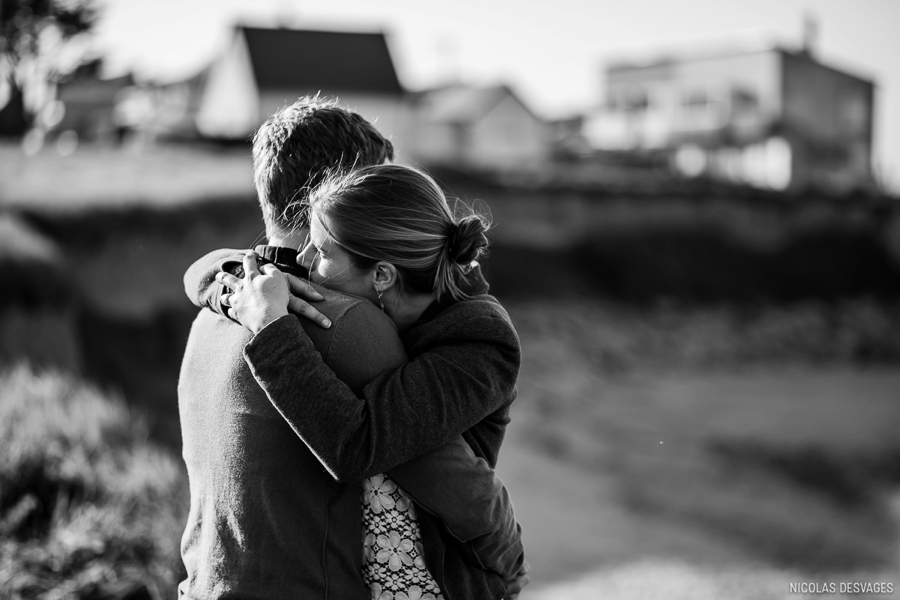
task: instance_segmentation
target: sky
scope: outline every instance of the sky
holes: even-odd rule
[[[621,0],[458,0],[438,2],[423,0],[164,0],[98,0],[103,10],[95,38],[113,73],[131,69],[140,77],[168,80],[189,76],[205,66],[226,46],[234,23],[268,26],[283,25],[300,28],[386,32],[401,82],[409,89],[419,89],[454,79],[476,83],[503,82],[512,85],[537,114],[550,118],[569,116],[600,104],[605,62],[671,50],[721,47],[739,42],[781,44],[796,48],[802,41],[804,15],[814,15],[819,27],[814,51],[821,61],[876,81],[874,160],[879,174],[900,192],[900,0]]]

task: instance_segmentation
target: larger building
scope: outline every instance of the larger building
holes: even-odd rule
[[[774,189],[796,189],[816,185],[842,191],[870,186],[872,181],[871,157],[874,83],[869,79],[822,63],[808,50],[794,51],[777,47],[751,51],[726,52],[689,57],[671,57],[640,63],[617,62],[606,69],[606,97],[601,109],[587,121],[586,136],[599,149],[670,153],[673,165],[686,175],[704,175]]]
[[[384,34],[377,32],[351,32],[261,28],[237,26],[228,49],[207,69],[196,110],[196,128],[207,137],[245,139],[274,111],[302,96],[319,93],[324,96],[334,97],[376,123],[382,133],[402,138],[405,119],[404,90],[399,81]]]
[[[236,26],[228,46],[210,65],[188,80],[162,86],[146,86],[127,97],[122,112],[150,137],[202,137],[221,140],[247,140],[271,113],[303,96],[312,95],[334,98],[374,123],[380,132],[393,140],[399,161],[490,170],[526,169],[542,164],[549,156],[544,122],[529,109],[509,85],[478,86],[457,84],[416,92],[406,91],[398,77],[385,35],[380,32],[354,32],[261,28]]]
[[[534,114],[510,86],[499,84],[482,86],[455,84],[411,94],[413,124],[409,139],[409,152],[414,159],[425,164],[442,164],[484,170],[528,169],[544,164],[549,154],[547,127],[543,120]]]

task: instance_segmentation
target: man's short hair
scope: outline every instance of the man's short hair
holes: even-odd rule
[[[393,146],[362,116],[337,104],[335,100],[322,98],[318,96],[304,97],[272,114],[256,132],[253,139],[254,180],[266,227],[270,237],[273,231],[284,232],[308,225],[305,197],[327,174],[344,168],[381,164],[393,158]]]

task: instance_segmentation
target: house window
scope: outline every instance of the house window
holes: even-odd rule
[[[607,107],[609,111],[616,112],[622,108],[622,103],[618,94],[609,91],[607,98]]]
[[[642,112],[650,108],[650,97],[644,89],[638,92],[634,92],[627,97],[625,109],[631,112]]]
[[[754,113],[758,110],[759,102],[757,95],[752,91],[746,89],[736,88],[732,90],[731,100],[732,102],[732,108],[735,114],[745,115]]]
[[[845,92],[839,96],[837,105],[838,109],[837,117],[841,127],[844,131],[853,132],[860,132],[865,130],[868,119],[868,104],[866,98],[863,94],[858,93]]]
[[[692,90],[685,93],[682,104],[686,108],[692,110],[703,110],[707,108],[712,101],[707,91],[705,90]]]
[[[698,127],[705,128],[724,125],[722,120],[726,115],[724,98],[720,95],[713,92],[718,91],[708,87],[688,88],[682,95],[681,106],[682,117],[689,123],[688,127]]]
[[[620,87],[607,93],[606,102],[607,109],[611,112],[624,112],[628,113],[643,112],[651,108],[653,103],[648,90],[634,87],[624,89]]]

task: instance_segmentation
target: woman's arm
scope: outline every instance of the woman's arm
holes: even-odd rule
[[[288,315],[267,323],[244,348],[245,359],[269,398],[332,472],[337,472],[352,480],[388,470],[445,443],[496,412],[500,420],[505,419],[505,411],[513,400],[520,359],[518,341],[511,324],[492,314],[468,315],[442,334],[439,341],[405,365],[378,377],[363,389],[362,398],[357,398],[321,360],[295,317]],[[297,399],[297,389],[315,391]],[[477,448],[476,453],[484,453],[485,448]]]
[[[519,574],[525,560],[521,534],[507,490],[487,461],[477,456],[460,435],[447,443],[389,471],[391,478],[416,501],[418,506],[436,517],[454,539],[470,548],[478,566],[498,574],[505,581],[511,581]],[[335,321],[334,335],[324,361],[341,379],[355,389],[362,387],[358,382],[371,380],[383,371],[394,369],[406,363],[406,356],[392,322],[370,302],[364,300]],[[309,324],[304,330],[314,336],[322,335],[323,330]]]
[[[184,274],[183,281],[186,295],[193,304],[200,308],[208,308],[221,315],[227,316],[228,307],[220,303],[220,297],[227,291],[226,287],[215,279],[219,272],[224,271],[240,276],[240,267],[247,250],[229,249],[219,249],[205,255],[193,263]]]
[[[521,535],[507,491],[487,461],[476,456],[471,448],[459,435],[445,444],[389,471],[389,475],[416,501],[417,505],[440,519],[447,531],[458,541],[469,545],[480,567],[498,573],[505,581],[514,577],[524,559]],[[392,322],[369,301],[359,301],[341,315],[334,314],[334,326],[330,333],[306,322],[304,329],[329,368],[349,387],[359,393],[366,383],[385,371],[396,369],[407,362],[406,354]],[[311,397],[306,390],[295,390],[295,401],[302,402]],[[338,294],[328,293],[323,303],[328,310]],[[302,425],[294,423],[289,416],[282,413],[295,431],[302,431]],[[333,474],[344,480],[347,474],[338,472]],[[319,340],[330,339],[327,345]]]
[[[480,567],[498,574],[506,581],[514,580],[523,567],[524,555],[520,528],[516,521],[509,495],[504,485],[484,459],[476,457],[472,450],[461,437],[457,437],[446,444],[390,471],[389,476],[414,499],[419,507],[434,515],[441,520],[452,537],[461,543],[469,545]]]
[[[392,470],[390,474],[416,501],[419,506],[438,517],[455,539],[470,546],[480,565],[506,579],[514,576],[523,555],[521,536],[506,489],[487,462],[477,457],[463,439],[458,436],[446,444]],[[389,318],[370,302],[327,291],[320,308],[334,320],[333,330],[323,330],[309,321],[288,317],[301,325],[298,334],[308,339],[321,359],[349,389],[359,392],[365,384],[384,371],[396,369],[407,362],[406,353]],[[220,265],[235,255],[219,251],[199,260]],[[304,442],[304,426],[282,410],[282,415]],[[303,402],[313,397],[315,392],[298,387],[294,392],[294,401]],[[354,474],[329,469],[338,480],[351,480]],[[310,446],[314,454],[319,455],[320,449]],[[250,272],[256,271],[253,265],[247,265]],[[240,252],[237,259],[243,259],[244,252]]]
[[[323,362],[296,318],[288,313],[288,279],[270,264],[258,269],[253,252],[244,257],[244,279],[220,272],[217,279],[236,291],[226,297],[230,315],[256,334],[244,348],[244,359],[273,404],[333,473],[344,473],[348,479],[358,479],[390,469],[443,444],[464,431],[472,448],[493,466],[508,418],[508,408],[514,399],[521,356],[518,338],[504,309],[489,295],[459,302],[417,328],[423,333],[412,342],[407,331],[408,351],[414,356],[409,364],[381,375],[365,387],[360,399]],[[481,439],[469,430],[478,423]],[[303,390],[304,398],[297,398],[297,390]]]

